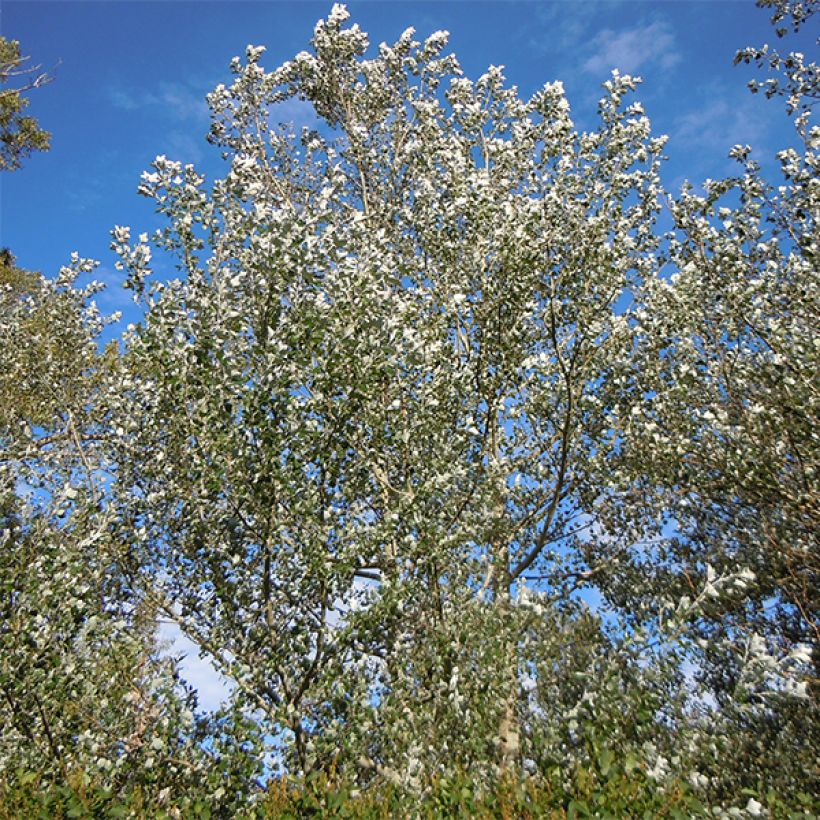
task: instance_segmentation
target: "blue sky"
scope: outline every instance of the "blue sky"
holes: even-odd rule
[[[31,111],[52,134],[52,150],[32,157],[21,170],[0,178],[0,245],[11,248],[21,265],[53,276],[74,250],[103,262],[97,276],[111,285],[98,301],[107,311],[128,307],[131,297],[119,287],[122,277],[113,268],[109,231],[115,224],[131,226],[136,233],[158,226],[149,201],[135,194],[140,175],[158,153],[196,165],[211,177],[223,170],[217,152],[205,142],[209,119],[203,96],[218,83],[231,81],[227,63],[250,43],[268,47],[262,64],[271,69],[307,47],[315,21],[330,12],[331,2],[52,2],[3,0],[0,30],[4,36],[21,41],[23,51],[56,75],[53,83],[32,93]],[[351,2],[351,18],[370,34],[372,44],[394,40],[410,25],[422,36],[445,28],[467,75],[475,78],[490,64],[502,64],[509,79],[528,95],[547,81],[563,80],[579,127],[593,127],[600,86],[613,67],[645,78],[638,94],[659,132],[671,135],[664,178],[674,191],[686,177],[695,182],[732,172],[726,153],[735,142],[751,143],[758,158],[767,161],[791,139],[792,129],[779,103],[751,95],[745,87],[754,70],[731,65],[736,49],[776,40],[765,10],[755,8],[753,0],[643,1],[562,0],[554,2]],[[216,703],[225,691],[206,663],[190,659],[188,671],[208,706]],[[791,41],[810,54],[814,51],[809,31]],[[174,629],[169,632],[177,650],[193,651]],[[299,119],[311,115],[298,105],[285,112]]]

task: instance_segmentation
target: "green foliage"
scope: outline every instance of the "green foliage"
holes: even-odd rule
[[[92,330],[83,312],[82,301],[90,295],[55,285],[38,274],[19,269],[9,251],[3,251],[0,267],[0,316],[3,344],[0,360],[2,367],[0,378],[0,430],[11,430],[25,421],[34,426],[51,429],[59,413],[81,413],[93,391],[98,369],[104,361],[97,348]]]
[[[387,783],[369,789],[339,780],[333,772],[318,774],[305,779],[286,778],[272,782],[256,800],[232,806],[230,816],[240,818],[295,820],[308,817],[368,820],[388,820],[399,817],[433,820],[462,817],[519,820],[602,818],[612,820],[628,817],[650,820],[661,817],[682,820],[699,817],[714,817],[689,785],[680,781],[663,789],[633,765],[612,760],[604,752],[601,763],[593,769],[575,769],[570,772],[548,771],[522,780],[508,776],[487,782],[461,770],[437,779],[423,794],[411,794]],[[68,777],[64,785],[55,786],[39,782],[35,775],[18,772],[13,785],[0,781],[0,820],[18,818],[123,817],[170,818],[182,816],[206,820],[223,816],[228,806],[214,799],[206,784],[191,785],[184,793],[162,794],[138,785],[115,793],[80,771]],[[792,804],[783,801],[772,789],[762,795],[749,791],[746,798],[758,798],[768,817],[786,820],[810,820],[817,805],[806,793]]]
[[[19,42],[0,36],[0,172],[18,169],[24,159],[34,151],[48,150],[50,134],[40,128],[36,119],[23,113],[30,103],[25,95],[28,91],[41,86],[51,79],[46,73],[38,73],[39,67],[24,67],[28,58],[21,55]],[[9,84],[19,83],[19,78],[23,78],[22,85],[4,87]]]
[[[658,176],[663,146],[633,95],[639,81],[615,74],[605,85],[596,130],[577,132],[559,82],[523,100],[497,67],[467,81],[442,32],[417,42],[411,29],[367,60],[368,39],[338,5],[316,28],[311,50],[267,73],[254,46],[232,63],[233,83],[210,94],[213,142],[222,148],[231,170],[210,185],[194,168],[158,156],[141,187],[168,224],[151,237],[117,226],[111,244],[145,317],[102,353],[96,283],[77,285],[96,265],[75,255],[54,281],[19,269],[6,251],[0,262],[0,810],[11,816],[304,817],[809,817],[817,792],[817,543],[820,458],[813,423],[820,410],[816,376],[818,133],[809,123],[812,72],[801,68],[787,78],[802,148],[780,152],[784,185],[767,184],[745,146],[734,147],[741,175],[668,198]],[[159,620],[174,622],[233,685],[224,707],[204,716],[156,637]],[[298,96],[326,123],[321,133],[270,128],[271,108]],[[154,250],[176,256],[181,278],[159,283],[151,278]],[[661,236],[655,218],[668,206],[675,228]]]

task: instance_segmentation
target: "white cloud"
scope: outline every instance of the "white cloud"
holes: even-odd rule
[[[758,100],[748,95],[730,95],[718,89],[704,90],[700,98],[702,103],[695,109],[682,114],[676,119],[672,134],[674,146],[684,146],[689,152],[693,149],[707,149],[718,151],[724,158],[735,143],[747,143],[760,150],[768,129],[765,118],[761,117],[756,104]]]
[[[110,87],[107,92],[109,101],[114,107],[124,111],[133,112],[148,109],[180,122],[208,122],[210,114],[205,97],[210,88],[204,89],[195,88],[188,84],[173,82],[162,82],[155,90],[136,90],[123,87]],[[292,98],[272,106],[270,112],[271,125],[281,122],[291,122],[297,131],[305,126],[310,127],[315,126],[317,119],[315,110],[310,102]]]
[[[177,625],[164,622],[160,629],[160,638],[166,645],[166,654],[181,658],[180,671],[184,680],[196,690],[200,708],[206,711],[212,711],[219,707],[229,696],[233,688],[232,682],[219,673],[207,657],[201,657],[199,647],[183,634]]]
[[[564,0],[564,2],[552,2],[535,4],[533,20],[522,32],[532,48],[540,52],[547,53],[577,49],[580,44],[589,38],[588,32],[605,9],[611,10],[620,4],[611,0],[605,5],[595,0],[583,0],[579,2]]]
[[[607,74],[613,69],[632,74],[649,65],[658,66],[662,69],[670,69],[680,61],[680,54],[676,51],[674,35],[667,24],[657,21],[649,24],[619,31],[605,29],[597,34],[590,43],[590,48],[594,53],[584,62],[582,67],[586,72],[596,74]]]
[[[113,87],[108,90],[108,98],[113,106],[125,111],[136,111],[147,108],[160,109],[173,119],[203,121],[208,119],[209,113],[205,97],[206,92],[178,82],[161,82],[155,90],[137,90],[121,87]]]
[[[198,164],[204,159],[205,153],[204,149],[207,145],[199,132],[193,134],[177,129],[165,133],[162,151],[176,160],[186,164]]]
[[[271,106],[269,120],[273,127],[281,123],[290,123],[297,133],[304,127],[313,128],[317,123],[317,116],[313,106],[309,101],[291,98]]]

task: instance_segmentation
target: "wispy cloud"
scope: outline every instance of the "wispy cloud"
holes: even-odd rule
[[[134,170],[129,167],[126,154],[119,146],[95,152],[89,152],[81,157],[79,161],[70,165],[65,172],[65,184],[60,192],[61,199],[70,210],[79,212],[91,210],[102,205],[113,190],[123,184],[133,188]]]
[[[315,109],[309,101],[291,98],[271,107],[269,120],[272,126],[281,123],[290,123],[298,133],[303,127],[313,128],[318,121]]]
[[[588,30],[598,18],[602,9],[602,4],[596,0],[586,0],[586,2],[553,2],[534,4],[534,27],[529,25],[525,31],[531,48],[543,52],[550,52],[556,49],[563,51],[577,48],[580,43],[588,37]],[[606,8],[614,8],[618,3],[609,3]]]
[[[168,153],[187,162],[199,162],[203,157],[201,141],[193,139],[190,132],[181,130],[191,124],[206,124],[211,117],[205,98],[212,86],[197,88],[189,84],[170,82],[162,82],[153,90],[139,90],[116,86],[108,88],[108,101],[117,109],[128,112],[150,111],[151,115],[161,117],[179,124],[180,128],[165,131]],[[272,106],[270,112],[270,122],[272,126],[289,122],[297,132],[304,127],[315,127],[318,117],[310,102],[292,98]]]
[[[204,121],[208,119],[209,114],[204,91],[179,82],[161,82],[155,90],[134,89],[118,86],[109,88],[108,97],[111,104],[118,109],[126,111],[134,111],[149,109],[164,111],[169,118],[177,120]]]
[[[167,643],[166,654],[181,658],[180,667],[183,677],[196,691],[200,708],[206,711],[212,711],[218,708],[229,696],[233,688],[232,683],[218,672],[207,658],[201,656],[197,645],[185,636],[176,625],[163,624],[160,629],[160,638]]]
[[[178,129],[168,131],[164,144],[163,152],[177,160],[184,163],[199,164],[205,157],[207,144],[199,131],[192,133]]]
[[[695,109],[682,114],[676,119],[673,134],[675,140],[686,145],[688,149],[715,149],[725,154],[736,143],[750,144],[758,149],[763,148],[768,129],[765,119],[760,117],[755,105],[756,100],[747,95],[742,96],[732,95],[714,89],[703,94],[705,100]]]
[[[620,30],[606,29],[599,32],[589,44],[589,50],[594,53],[581,65],[586,72],[594,74],[604,74],[614,69],[630,74],[650,66],[656,66],[665,69],[673,68],[680,60],[680,55],[676,48],[674,35],[668,25],[663,22],[656,21],[648,24]]]
[[[677,190],[686,179],[696,183],[708,177],[715,178],[736,172],[738,164],[727,155],[734,144],[750,144],[756,159],[764,163],[770,162],[773,136],[772,121],[760,109],[767,102],[747,93],[745,88],[733,89],[714,82],[699,89],[695,99],[689,98],[691,107],[678,113],[671,121],[667,130],[671,138],[665,152],[678,172],[666,182],[671,190]]]

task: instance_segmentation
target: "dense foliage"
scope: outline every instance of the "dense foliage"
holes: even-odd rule
[[[0,171],[16,170],[23,160],[34,151],[45,150],[49,147],[49,134],[40,127],[36,119],[23,113],[29,104],[26,93],[50,81],[51,77],[38,66],[26,66],[27,58],[21,54],[19,42],[0,36]]]
[[[367,37],[337,5],[316,28],[311,49],[269,73],[256,46],[232,63],[233,81],[211,93],[211,141],[222,150],[230,170],[210,185],[193,168],[159,156],[139,187],[168,221],[151,237],[116,226],[112,246],[143,313],[118,344],[99,350],[98,284],[76,284],[95,264],[76,256],[54,281],[18,269],[8,253],[0,265],[0,806],[0,813],[207,816],[715,816],[810,816],[818,807],[818,411],[818,129],[809,119],[819,73],[802,58],[780,57],[798,142],[778,155],[783,179],[767,183],[747,146],[734,146],[738,176],[669,196],[660,182],[663,144],[633,95],[639,80],[615,73],[605,84],[595,131],[576,130],[560,82],[523,100],[495,66],[474,82],[465,78],[441,31],[419,42],[411,29],[369,58]],[[203,715],[155,636],[158,621],[175,622],[233,685],[223,709]],[[309,101],[323,125],[297,133],[272,125],[277,104],[293,98]],[[814,8],[806,3],[776,9],[803,25]],[[152,276],[156,256],[176,262],[177,278]],[[768,51],[746,50],[737,59],[764,63]]]

